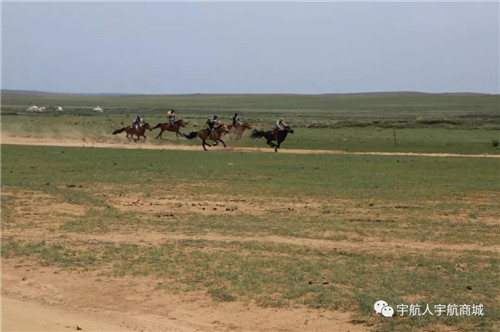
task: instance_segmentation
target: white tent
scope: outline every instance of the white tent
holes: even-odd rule
[[[103,113],[103,109],[100,107],[98,106],[94,108],[93,111],[100,112],[98,113]]]
[[[41,112],[41,110],[38,106],[34,105],[29,107],[25,110],[28,112]]]
[[[57,111],[63,111],[62,107],[60,105],[58,108],[57,106]]]

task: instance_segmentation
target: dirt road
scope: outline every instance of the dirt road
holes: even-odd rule
[[[187,151],[202,151],[201,145],[164,145],[152,144],[149,142],[142,142],[138,143],[132,142],[119,143],[115,142],[96,142],[88,140],[74,140],[50,138],[36,138],[13,136],[1,136],[1,144],[48,146],[81,147],[104,148],[141,149]],[[354,152],[338,150],[295,149],[288,149],[284,148],[279,150],[279,153],[298,154],[322,154],[345,155],[370,155],[393,156],[439,157],[487,158],[500,158],[500,155],[480,154],[473,154],[469,155],[463,154],[439,153],[424,153],[402,152]],[[264,148],[248,147],[229,147],[225,148],[218,146],[209,149],[216,151],[250,152],[274,153],[273,149],[265,147]]]

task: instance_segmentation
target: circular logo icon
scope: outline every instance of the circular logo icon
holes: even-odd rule
[[[388,303],[382,300],[378,300],[374,305],[374,310],[378,313],[380,314],[381,313],[383,308],[388,306]]]
[[[386,307],[382,308],[382,310],[381,312],[384,317],[392,317],[394,315],[394,311],[392,307],[388,306],[385,306]]]

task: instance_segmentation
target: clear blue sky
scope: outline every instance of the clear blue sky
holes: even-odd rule
[[[304,93],[339,93],[387,91],[460,92],[499,93],[499,4],[495,2],[469,3],[404,3],[392,2],[370,3],[139,3],[101,3],[97,2],[71,3],[4,3],[2,10],[2,88],[80,93]]]

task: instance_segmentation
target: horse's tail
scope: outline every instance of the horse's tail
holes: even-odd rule
[[[156,129],[157,128],[161,127],[162,123],[158,123],[156,126],[151,129],[152,130]]]
[[[252,131],[251,138],[255,139],[256,138],[260,138],[265,136],[266,132],[264,131],[260,131],[256,129],[255,129]]]
[[[182,134],[185,138],[190,139],[192,139],[198,136],[198,132],[194,131],[189,134],[187,136],[186,134]]]
[[[123,127],[123,128],[115,130],[112,134],[115,135],[121,133],[126,130],[126,127]]]

